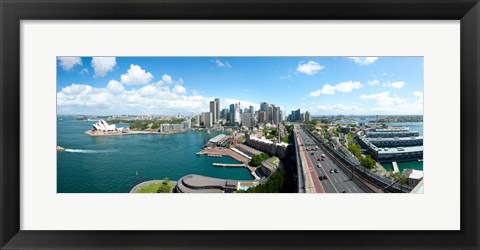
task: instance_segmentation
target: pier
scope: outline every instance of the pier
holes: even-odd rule
[[[392,162],[393,169],[394,169],[393,173],[400,172],[398,167],[397,162]]]
[[[218,163],[214,163],[211,165],[218,167],[229,167],[238,168],[242,168],[246,166],[245,164],[232,164]]]
[[[236,160],[241,162],[244,163],[248,163],[250,159],[240,154],[229,148],[221,148],[219,147],[215,148],[205,148],[205,149],[195,154],[200,155],[206,154],[207,156],[210,155],[214,155],[229,156]]]

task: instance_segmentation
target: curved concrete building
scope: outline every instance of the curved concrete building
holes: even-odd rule
[[[124,129],[122,128],[116,128],[116,125],[114,124],[111,125],[106,122],[106,121],[102,119],[103,120],[99,120],[97,123],[93,124],[92,130],[97,131],[101,131],[105,132],[110,131],[121,131]]]
[[[240,181],[236,180],[230,180],[208,177],[194,174],[190,174],[181,178],[177,182],[177,184],[174,188],[173,192],[178,193],[231,193],[235,192]]]

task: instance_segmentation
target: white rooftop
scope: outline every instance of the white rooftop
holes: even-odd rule
[[[408,178],[413,179],[419,179],[423,178],[423,171],[419,170],[416,170],[414,168]]]

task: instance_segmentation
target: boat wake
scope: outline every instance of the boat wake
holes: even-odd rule
[[[117,150],[95,150],[79,149],[65,149],[65,152],[78,153],[94,154],[95,153],[107,153],[114,152]]]

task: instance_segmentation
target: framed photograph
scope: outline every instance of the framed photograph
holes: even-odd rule
[[[478,249],[478,126],[478,113],[480,5],[477,1],[306,1],[151,1],[1,1],[1,126],[0,249],[50,248],[207,249],[213,248],[256,249],[286,248],[343,249],[429,249],[433,248]]]

